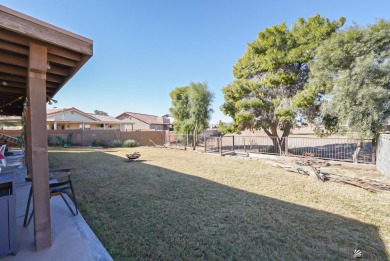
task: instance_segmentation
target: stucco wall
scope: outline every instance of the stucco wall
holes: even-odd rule
[[[377,161],[376,163],[378,171],[385,175],[385,176],[390,177],[390,134],[381,134],[378,141],[377,150]]]
[[[151,129],[149,124],[148,124],[137,119],[133,117],[129,118],[126,117],[126,115],[122,115],[117,119],[122,120],[127,119],[134,123],[133,128],[134,131],[138,130],[142,130]]]

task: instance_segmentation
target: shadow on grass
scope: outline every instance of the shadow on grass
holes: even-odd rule
[[[51,152],[50,157],[51,168],[74,167],[73,177],[78,201],[83,216],[115,260],[142,259],[164,259],[175,260],[180,259],[235,260],[330,260],[353,259],[354,249],[360,249],[365,260],[386,260],[388,257],[377,227],[352,219],[233,188],[208,180],[163,168],[146,164],[140,161],[127,164],[123,163],[123,158],[100,152],[72,153]]]

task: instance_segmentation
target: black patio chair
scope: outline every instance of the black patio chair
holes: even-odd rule
[[[71,179],[71,169],[56,169],[54,170],[49,170],[49,187],[50,197],[55,196],[61,196],[61,197],[67,206],[71,213],[75,216],[78,214],[78,209],[74,190]],[[29,212],[32,196],[32,188],[31,186],[28,199],[26,209],[23,226],[25,227],[28,226],[31,221],[34,211],[33,209],[29,217]],[[75,207],[74,211],[69,203],[66,199],[63,194],[69,191],[69,189],[72,193],[72,199]],[[26,179],[28,181],[32,181],[32,177],[27,176]]]

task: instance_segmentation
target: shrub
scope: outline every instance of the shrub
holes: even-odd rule
[[[124,142],[123,143],[123,147],[135,147],[139,146],[139,143],[137,141],[130,139],[129,139]]]
[[[24,148],[24,136],[22,135],[18,136],[17,137],[17,141],[18,145],[20,148]]]
[[[71,145],[73,133],[68,133],[66,141],[66,147],[70,147],[72,144]]]
[[[110,142],[110,146],[113,147],[122,147],[123,143],[121,140],[113,140]]]
[[[61,136],[56,136],[55,139],[55,145],[63,146],[65,142]]]
[[[50,135],[47,136],[48,145],[53,145],[52,136]]]
[[[102,140],[98,139],[94,141],[93,141],[92,145],[95,146],[104,146],[104,142]]]
[[[187,140],[186,137],[187,136],[181,135],[177,135],[175,138],[176,142],[174,142],[180,145],[184,145],[182,146],[186,145]],[[189,144],[191,144],[190,142]]]

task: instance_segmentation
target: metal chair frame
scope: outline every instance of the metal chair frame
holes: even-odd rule
[[[71,169],[57,169],[53,170],[49,170],[49,177],[55,178],[55,173],[67,173],[67,177],[65,181],[57,182],[53,178],[49,184],[50,199],[53,196],[61,196],[61,197],[67,206],[71,213],[75,216],[78,214],[78,210],[77,203],[73,186],[71,179]],[[29,213],[32,196],[32,186],[31,186],[27,203],[23,226],[27,227],[30,223],[34,213],[34,209],[29,216]],[[75,207],[74,211],[64,196],[63,193],[65,193],[70,189],[72,193],[72,199]],[[26,180],[31,181],[31,178],[26,178]]]

